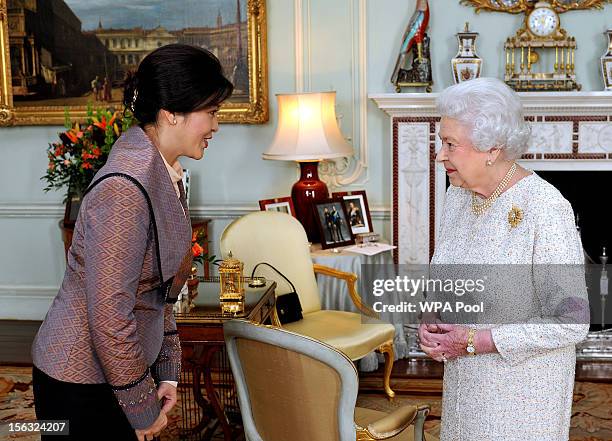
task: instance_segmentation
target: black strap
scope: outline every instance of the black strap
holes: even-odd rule
[[[293,284],[290,280],[275,267],[272,265],[266,262],[260,262],[254,267],[251,274],[251,278],[254,278],[255,272],[257,268],[261,265],[265,265],[271,268],[272,269],[281,276],[284,280],[288,282],[288,283],[291,287],[294,293],[295,292],[296,292],[295,286]]]
[[[83,197],[89,193],[97,184],[108,178],[117,176],[127,179],[136,185],[144,195],[149,209],[151,222],[153,226],[153,230],[155,241],[155,248],[157,260],[157,264],[160,281],[160,285],[157,289],[162,288],[164,292],[163,293],[166,299],[168,295],[173,277],[169,281],[168,286],[164,287],[164,280],[162,274],[161,260],[158,235],[155,217],[151,201],[148,194],[145,189],[139,181],[133,177],[127,174],[115,172],[103,176],[99,179],[92,183],[90,185],[83,194]]]

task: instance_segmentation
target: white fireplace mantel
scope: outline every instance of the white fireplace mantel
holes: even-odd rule
[[[440,146],[436,135],[440,121],[434,104],[439,94],[413,93],[398,94],[369,94],[370,98],[390,117],[392,164],[392,243],[397,246],[396,258],[398,263],[427,264],[433,252],[434,239],[446,189],[444,170],[435,164],[435,153]],[[519,92],[524,105],[525,115],[531,126],[532,131],[528,150],[520,162],[527,167],[536,170],[612,170],[612,92]]]
[[[544,113],[558,115],[573,115],[576,111],[580,114],[612,114],[612,91],[608,92],[519,92],[527,115]],[[369,98],[373,100],[381,110],[391,116],[436,116],[435,102],[439,94],[435,93],[387,93],[383,94],[368,94]]]

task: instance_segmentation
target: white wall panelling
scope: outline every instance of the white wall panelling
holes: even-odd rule
[[[337,115],[341,131],[353,146],[355,152],[353,157],[323,162],[319,167],[320,176],[328,185],[331,191],[340,187],[362,187],[368,182],[367,89],[367,0],[349,0],[337,2],[332,9],[329,2],[324,0],[294,0],[295,44],[296,92],[309,91],[323,91],[331,88],[337,91]],[[327,30],[327,37],[341,45],[343,37],[351,39],[343,45],[350,47],[349,57],[336,56],[345,52],[330,50],[330,40],[322,38],[313,43],[313,23],[318,24],[332,13],[329,9],[335,10],[338,25],[332,29],[324,23],[321,27]],[[327,76],[321,80],[319,74],[313,73],[313,62],[316,67],[314,71],[327,70],[346,76],[346,72],[350,72],[350,90],[345,90],[344,81],[337,81]],[[345,26],[349,29],[348,33],[341,32]],[[346,128],[348,120],[350,127]],[[345,134],[350,130],[350,136]],[[326,58],[332,55],[332,59]]]

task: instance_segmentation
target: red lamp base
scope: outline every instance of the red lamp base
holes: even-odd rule
[[[314,243],[320,242],[320,236],[317,218],[315,217],[314,204],[329,198],[329,193],[326,185],[323,181],[319,180],[318,173],[318,162],[300,162],[301,172],[300,180],[293,185],[291,194],[296,213],[297,219],[301,222],[305,229],[309,240]]]

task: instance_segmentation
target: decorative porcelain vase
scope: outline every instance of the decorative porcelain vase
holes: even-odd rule
[[[609,29],[603,33],[607,36],[608,44],[607,51],[601,58],[601,69],[604,85],[604,90],[612,90],[612,29]]]
[[[466,22],[464,32],[456,33],[459,45],[459,49],[457,54],[451,61],[451,67],[455,84],[465,81],[480,77],[482,65],[482,59],[476,53],[475,41],[479,33],[469,31],[469,23]]]

